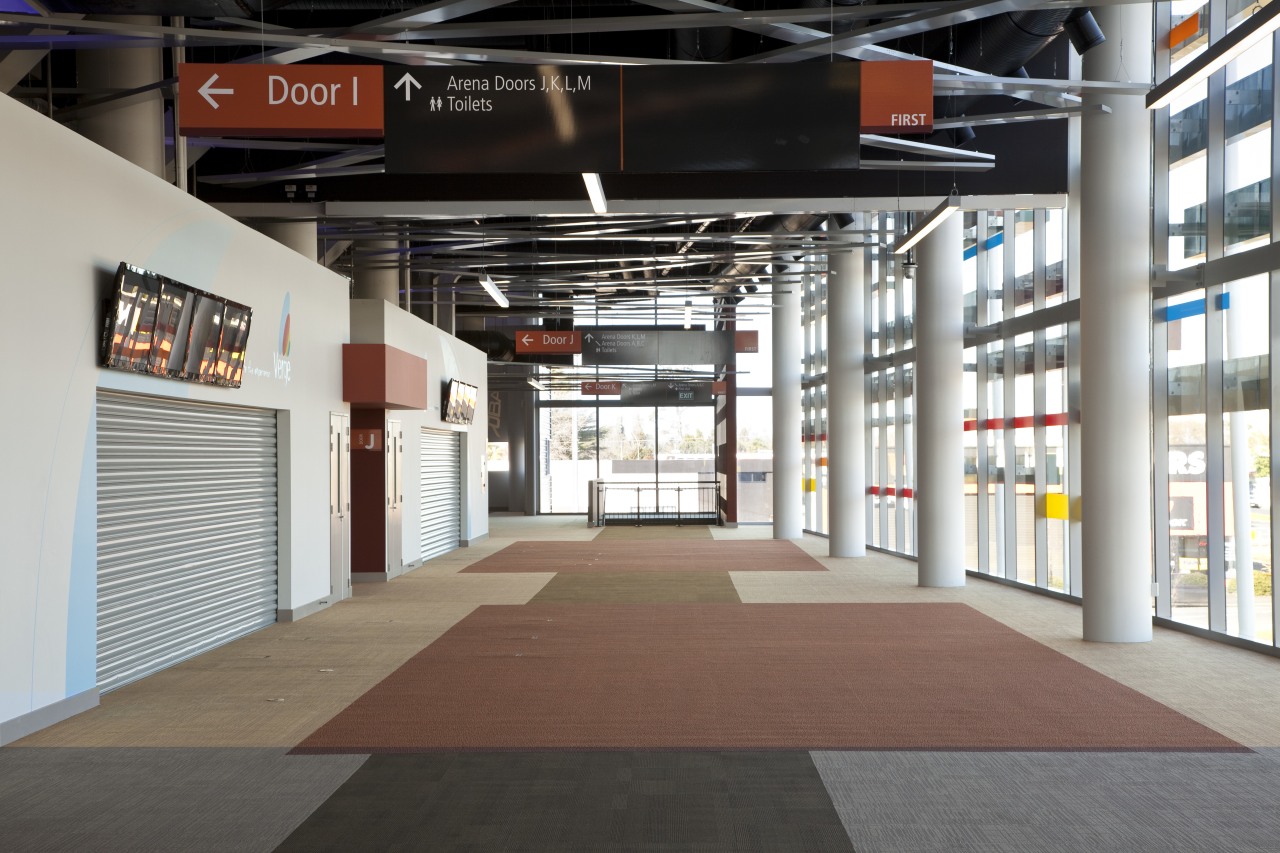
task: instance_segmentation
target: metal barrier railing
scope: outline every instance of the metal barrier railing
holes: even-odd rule
[[[674,482],[668,483],[595,481],[594,510],[588,516],[595,526],[623,523],[636,524],[720,524],[719,502],[720,492],[718,482]]]

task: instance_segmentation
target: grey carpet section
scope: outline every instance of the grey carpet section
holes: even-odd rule
[[[117,851],[270,851],[356,771],[365,756],[288,756],[285,749],[167,748],[133,749],[101,748],[7,748],[0,751],[0,851],[68,851],[106,853]]]
[[[1269,749],[1250,754],[1162,753],[820,752],[812,755],[858,853],[903,853],[910,851],[1053,853],[1068,851],[1150,853],[1222,851],[1272,853],[1280,849],[1280,814],[1275,797],[1280,788],[1280,750]]]
[[[281,845],[280,852],[377,850],[489,853],[638,851],[644,853],[842,853],[853,850],[810,757],[805,753],[647,752],[558,752],[452,753],[372,756],[335,795]]]

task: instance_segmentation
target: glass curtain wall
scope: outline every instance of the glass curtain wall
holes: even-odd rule
[[[867,544],[889,551],[912,555],[916,553],[914,498],[913,371],[913,341],[914,267],[903,257],[892,254],[883,247],[892,242],[897,212],[882,212],[866,217],[872,233],[864,255],[868,333],[867,387],[868,497]]]
[[[751,312],[759,339],[758,352],[737,354],[737,440],[738,520],[740,524],[758,524],[771,523],[773,519],[773,503],[772,336],[772,295],[770,289],[759,281],[753,281],[738,307],[739,312]]]
[[[801,309],[805,340],[802,399],[803,415],[802,438],[804,442],[803,471],[804,530],[828,534],[829,504],[827,410],[827,270],[825,258],[807,257],[804,262],[805,270],[802,276]]]
[[[675,377],[699,384],[712,382],[712,365],[657,366],[653,365],[583,366],[577,355],[572,366],[541,367],[538,377],[543,389],[537,390],[539,474],[539,513],[587,513],[589,484],[593,480],[641,485],[645,510],[659,511],[675,501],[683,509],[697,508],[699,500],[711,500],[706,489],[676,490],[679,483],[715,483],[716,425],[714,405],[626,405],[623,398],[581,394],[582,380],[661,384]],[[711,328],[720,314],[714,296],[692,292],[674,301],[638,300],[606,312],[583,308],[574,311],[576,327],[629,326],[637,328]],[[738,308],[743,327],[753,328],[768,320],[768,302],[754,299]],[[768,443],[757,440],[751,445],[757,452]]]
[[[1065,275],[1065,213],[1060,209],[1038,209],[966,212],[962,277],[967,343],[964,358],[966,568],[1033,586],[1071,594],[1078,592],[1078,570],[1073,573],[1070,551],[1068,453],[1068,391],[1078,370],[1069,359],[1068,341],[1079,317]],[[896,213],[884,212],[867,217],[873,232],[866,257],[868,345],[867,408],[868,544],[908,556],[916,553],[914,422],[914,268],[910,261],[881,247],[892,244]]]
[[[1153,299],[1153,357],[1156,471],[1155,615],[1178,623],[1275,647],[1277,618],[1272,592],[1274,537],[1270,470],[1276,352],[1270,344],[1278,330],[1274,289],[1278,283],[1271,222],[1277,195],[1272,182],[1277,156],[1272,124],[1277,105],[1274,77],[1276,35],[1247,50],[1167,108],[1154,113],[1156,228],[1154,259],[1158,274]],[[1157,79],[1163,79],[1198,57],[1266,3],[1213,0],[1209,2],[1160,3],[1157,8]]]
[[[1073,574],[1070,546],[1069,419],[1068,390],[1079,369],[1070,359],[1069,339],[1079,314],[1068,288],[1065,260],[1066,218],[1063,209],[1038,209],[969,212],[965,221],[964,274],[966,327],[975,330],[965,343],[966,568],[1043,589],[1078,595],[1078,571]]]

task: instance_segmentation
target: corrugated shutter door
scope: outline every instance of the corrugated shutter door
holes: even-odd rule
[[[276,412],[99,391],[97,399],[97,434],[98,686],[103,691],[118,687],[277,621],[277,455]]]
[[[420,540],[421,559],[424,561],[456,549],[460,538],[460,442],[458,433],[423,429],[421,433],[420,458],[421,505]]]

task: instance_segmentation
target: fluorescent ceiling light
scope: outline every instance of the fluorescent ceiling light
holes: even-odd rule
[[[491,276],[486,272],[481,275],[479,279],[480,284],[497,304],[503,308],[508,308],[510,304],[508,299],[498,288]]]
[[[529,385],[540,391],[549,391],[548,387],[543,383],[534,377],[529,377],[527,380]]]
[[[1146,98],[1147,109],[1158,109],[1166,106],[1249,49],[1262,39],[1280,28],[1280,3],[1269,3],[1186,65],[1150,91]]]
[[[593,211],[598,214],[603,214],[607,212],[607,202],[599,174],[595,173],[582,173],[583,178]]]
[[[912,248],[960,208],[960,196],[954,192],[914,226],[894,248],[894,254],[904,254]]]

